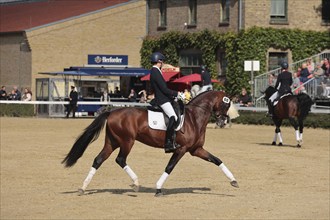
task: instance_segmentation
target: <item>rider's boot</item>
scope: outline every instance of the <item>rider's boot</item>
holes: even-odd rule
[[[270,101],[268,101],[268,111],[267,116],[269,117],[273,117],[273,103]]]
[[[175,124],[175,117],[173,116],[171,117],[170,117],[166,133],[166,138],[164,147],[165,149],[165,153],[170,153],[175,151],[176,149],[181,147],[180,145],[175,142],[176,134],[174,126]]]

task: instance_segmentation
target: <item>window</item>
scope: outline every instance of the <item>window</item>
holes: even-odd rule
[[[280,68],[280,64],[285,61],[288,62],[288,54],[284,52],[271,52],[269,53],[268,70],[270,71],[275,69]]]
[[[225,76],[226,74],[227,62],[225,56],[226,58],[226,55],[224,51],[224,50],[219,49],[217,53],[217,66],[218,76]]]
[[[322,0],[322,22],[325,23],[330,23],[330,1],[328,0]]]
[[[159,3],[159,10],[160,14],[159,25],[161,27],[166,27],[167,23],[167,18],[166,11],[167,9],[166,0],[160,0]]]
[[[221,0],[220,3],[220,23],[229,23],[230,7],[230,0]]]
[[[287,0],[270,0],[271,2],[271,9],[270,16],[271,22],[287,22]]]
[[[197,0],[189,0],[189,25],[196,25],[197,23]]]
[[[194,49],[187,49],[180,52],[179,64],[181,73],[183,75],[187,75],[189,74],[198,72],[202,63],[202,54],[200,50]]]

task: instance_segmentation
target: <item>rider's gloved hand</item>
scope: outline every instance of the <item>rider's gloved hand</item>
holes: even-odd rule
[[[185,98],[185,97],[184,93],[180,92],[178,92],[177,99],[180,100],[184,100]]]

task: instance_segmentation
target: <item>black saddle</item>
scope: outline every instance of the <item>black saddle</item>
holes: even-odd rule
[[[184,115],[185,109],[185,108],[184,104],[182,100],[177,100],[179,101],[172,101],[171,103],[178,118],[178,119],[175,123],[175,127],[179,126],[181,122],[181,116]],[[151,105],[147,107],[148,110],[156,112],[162,112],[164,117],[164,120],[167,127],[169,120],[168,116],[164,113],[161,107],[153,102],[150,102]]]

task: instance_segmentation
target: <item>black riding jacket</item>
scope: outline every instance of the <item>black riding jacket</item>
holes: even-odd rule
[[[291,86],[293,82],[292,77],[292,73],[287,71],[283,71],[278,75],[277,80],[275,86],[276,90],[278,88],[278,93],[279,91],[279,96],[283,95],[287,93],[291,93]],[[280,84],[280,88],[279,89],[278,87]]]
[[[178,94],[178,92],[170,89],[168,88],[164,78],[163,77],[161,71],[156,67],[152,67],[150,75],[150,80],[151,86],[154,92],[155,100],[157,105],[161,105],[167,102],[169,102],[171,103],[175,96],[176,97]]]

